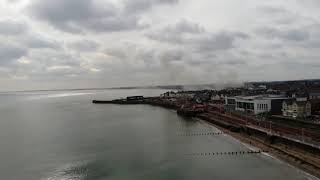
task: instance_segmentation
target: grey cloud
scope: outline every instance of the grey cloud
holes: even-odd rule
[[[310,36],[308,40],[309,41],[304,42],[302,46],[308,49],[313,49],[320,48],[320,25],[319,23],[315,23],[313,24],[302,28],[302,29],[308,32]]]
[[[105,54],[109,56],[113,56],[111,57],[122,59],[127,57],[127,55],[124,49],[118,48],[109,48],[105,50]]]
[[[299,42],[300,41],[304,41],[309,39],[309,35],[308,31],[304,30],[294,29],[284,30],[280,30],[275,28],[271,28],[265,27],[258,30],[257,31],[258,34],[261,34],[267,38],[279,39],[284,40],[291,41],[295,41]]]
[[[303,41],[308,39],[309,38],[309,34],[308,32],[304,32],[299,30],[291,30],[287,32],[285,32],[282,36],[282,37],[288,40],[297,41]]]
[[[49,0],[35,0],[29,8],[32,10],[34,15],[54,23],[78,21],[85,21],[94,18],[113,15],[114,13],[111,7],[100,7],[94,4],[94,2],[90,0],[67,0],[69,1],[61,0],[57,0],[53,1]]]
[[[304,44],[303,43],[303,47],[311,49],[316,49],[320,48],[320,39],[312,39],[312,40]]]
[[[33,50],[33,51],[29,53],[29,58],[34,60],[35,61],[39,64],[43,66],[80,66],[81,60],[79,57],[76,57],[74,56],[70,53],[66,51],[60,50],[58,51],[50,49],[39,49],[37,50]]]
[[[82,27],[89,29],[96,32],[110,32],[121,31],[137,29],[145,28],[147,26],[143,25],[140,25],[139,22],[139,18],[135,16],[131,16],[127,17],[123,16],[114,16],[112,17],[102,18],[89,21],[84,24],[82,24]]]
[[[75,33],[85,33],[89,31],[98,32],[109,32],[131,30],[145,28],[146,26],[139,23],[140,17],[137,11],[147,10],[156,4],[166,4],[175,2],[178,0],[152,0],[122,1],[123,6],[107,1],[81,0],[54,0],[56,1],[48,0],[36,0],[27,8],[30,15],[42,21],[47,22],[54,27],[63,31]]]
[[[265,21],[265,24],[274,25],[272,26],[280,28],[278,27],[284,26],[281,28],[286,28],[291,26],[295,27],[295,26],[300,24],[301,25],[308,23],[313,23],[317,21],[317,20],[308,15],[306,16],[302,14],[298,13],[291,8],[289,8],[286,6],[262,6],[257,8],[257,10],[259,13],[259,17],[261,21],[261,22]]]
[[[44,48],[59,49],[60,47],[58,43],[58,42],[48,39],[45,38],[38,35],[34,35],[34,36],[29,35],[24,38],[21,38],[22,42],[26,47],[31,48],[37,48],[39,49]]]
[[[264,13],[274,15],[285,15],[290,12],[283,7],[271,6],[261,6],[263,7],[258,7],[257,10]]]
[[[56,75],[65,76],[63,77],[68,76],[76,76],[80,74],[85,74],[85,71],[82,69],[78,67],[68,66],[58,66],[52,65],[54,66],[49,66],[45,69],[45,73],[49,73],[51,75]]]
[[[171,50],[166,50],[160,53],[162,54],[159,54],[159,58],[163,64],[168,65],[172,62],[179,61],[185,60],[184,59],[185,53],[181,50],[173,49],[169,49]]]
[[[201,26],[199,24],[188,21],[184,19],[182,20],[181,20],[175,24],[174,25],[170,25],[162,30],[163,32],[167,32],[175,34],[186,33],[194,34],[203,33],[205,32],[205,29]]]
[[[7,0],[7,2],[12,3],[16,3],[22,1],[20,0]]]
[[[98,49],[100,45],[97,42],[89,40],[81,40],[79,41],[73,42],[68,45],[68,47],[69,47],[76,50],[86,52],[90,51],[94,51]]]
[[[231,60],[227,60],[222,63],[222,64],[231,65],[246,65],[247,64],[245,60],[241,59],[229,59]]]
[[[216,32],[207,32],[204,28],[197,24],[183,20],[174,25],[170,25],[160,30],[147,33],[145,35],[147,38],[161,42],[186,46],[190,46],[188,48],[192,49],[196,51],[210,51],[227,50],[233,48],[235,40],[240,39],[245,39],[250,37],[244,33],[238,32],[229,32],[225,31],[214,33]]]
[[[318,26],[310,26],[318,23],[318,11],[312,11],[304,6],[297,6],[284,0],[262,3],[251,0],[242,4],[240,9],[221,1],[221,11],[210,11],[210,7],[206,8],[199,14],[194,6],[201,7],[213,5],[211,1],[190,1],[186,2],[175,0],[32,0],[24,7],[24,3],[10,4],[6,11],[12,11],[7,15],[13,14],[15,19],[26,21],[20,21],[9,19],[0,21],[0,79],[7,75],[8,82],[13,75],[20,77],[29,77],[28,83],[36,82],[40,85],[49,80],[50,84],[55,81],[58,87],[65,87],[74,86],[72,79],[77,81],[83,86],[127,85],[188,83],[213,82],[222,82],[239,79],[243,80],[262,79],[290,78],[296,74],[306,77],[319,75],[319,64],[320,30]],[[315,4],[318,0],[306,0]],[[27,8],[20,12],[14,12],[21,8]],[[292,60],[296,60],[292,65],[288,65]],[[244,25],[247,21],[251,24]],[[263,68],[265,73],[260,73]],[[314,4],[314,8],[320,7]]]
[[[184,43],[188,40],[185,37],[185,35],[196,35],[203,34],[205,33],[205,29],[198,24],[185,20],[181,20],[176,23],[172,25],[168,25],[168,26],[156,31],[148,32],[144,35],[150,39],[164,42],[173,43]]]
[[[16,60],[25,55],[26,55],[27,51],[27,50],[23,48],[16,45],[0,42],[0,65],[8,65],[12,63]]]
[[[219,32],[221,33],[212,34],[211,33],[209,37],[202,38],[198,40],[195,42],[198,47],[198,50],[201,51],[212,51],[227,50],[233,48],[234,48],[234,43],[236,39],[245,39],[249,37],[249,36],[243,33],[223,32]]]
[[[12,73],[17,73],[28,77],[34,80],[38,80],[43,81],[63,79],[70,78],[74,78],[82,76],[86,76],[89,71],[81,66],[82,59],[78,56],[63,50],[43,49],[36,49],[29,52],[25,57],[27,60],[31,60],[31,64],[26,64],[16,63],[9,67],[15,71]]]
[[[306,0],[302,1],[300,0],[296,0],[297,3],[303,6],[309,7],[310,9],[310,7],[314,8],[318,8],[320,5],[320,1],[316,0]]]
[[[97,23],[97,21],[106,18],[110,18],[115,16],[115,12],[114,8],[115,8],[112,4],[108,3],[101,5],[96,4],[91,0],[67,0],[69,1],[61,0],[54,0],[56,1],[48,0],[35,0],[28,8],[31,15],[39,19],[47,22],[59,29],[66,31],[79,33],[83,31],[84,26],[88,26],[92,21]],[[91,28],[94,30],[94,27]]]
[[[0,20],[0,35],[17,35],[22,34],[26,32],[28,28],[26,24],[18,21],[10,20]]]
[[[125,9],[127,13],[135,13],[145,11],[151,8],[156,5],[173,4],[178,3],[179,0],[126,0],[125,3]]]
[[[87,75],[89,70],[81,67],[82,58],[67,51],[63,49],[57,49],[59,50],[51,49],[42,49],[36,48],[23,55],[21,59],[23,61],[16,61],[20,56],[15,56],[9,63],[3,64],[7,69],[7,73],[10,78],[21,78],[32,79],[33,82],[37,81],[41,82],[54,81],[60,81],[61,79],[65,80],[71,78],[72,79]],[[0,61],[0,68],[2,65]],[[22,63],[27,62],[29,63]]]
[[[4,39],[7,39],[7,41],[12,42],[21,46],[23,46],[28,49],[35,48],[51,48],[55,49],[59,48],[59,46],[57,42],[53,40],[46,38],[39,34],[32,32],[32,28],[25,22],[24,21],[12,20],[3,20],[1,21],[0,22],[0,36],[2,35]]]

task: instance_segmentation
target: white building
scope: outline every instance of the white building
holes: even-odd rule
[[[306,101],[291,100],[290,100],[283,101],[282,109],[283,115],[283,116],[294,117],[292,118],[302,117],[306,117],[311,116],[311,104],[310,102],[306,100]]]
[[[178,92],[171,91],[167,92],[163,94],[160,95],[160,97],[167,98],[182,98],[191,99],[193,98],[195,94],[191,92],[184,92],[182,91]]]
[[[177,93],[173,91],[170,91],[165,93],[160,95],[160,97],[167,98],[176,98],[177,97]]]
[[[255,114],[257,114],[265,112],[272,112],[270,111],[277,112],[281,112],[282,101],[286,99],[285,97],[268,95],[261,95],[257,96],[244,96],[226,97],[226,105],[229,109],[233,109],[237,111],[241,111],[250,113]]]
[[[220,97],[217,93],[216,95],[212,95],[211,98],[211,100],[215,101],[220,100],[224,100],[225,96],[224,98],[224,95],[220,95]]]

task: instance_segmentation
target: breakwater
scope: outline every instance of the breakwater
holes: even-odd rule
[[[238,156],[252,154],[258,154],[263,153],[268,151],[257,150],[255,151],[249,150],[251,151],[240,151],[224,152],[208,152],[196,153],[192,153],[184,154],[187,156]]]

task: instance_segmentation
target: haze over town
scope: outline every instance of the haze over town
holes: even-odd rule
[[[226,0],[222,1],[204,0],[199,1],[189,0],[87,0],[1,0],[0,5],[0,91],[12,90],[78,88],[157,85],[181,84],[222,83],[236,83],[246,81],[303,79],[320,77],[320,55],[319,51],[320,45],[320,4],[318,0],[271,0],[267,1],[247,0]]]

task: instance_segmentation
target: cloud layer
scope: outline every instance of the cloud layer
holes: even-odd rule
[[[320,26],[319,20],[320,14],[317,10],[320,4],[313,0],[307,0],[303,3],[296,0],[273,0],[266,2],[259,2],[252,0],[245,0],[240,3],[234,0],[219,1],[205,0],[198,2],[190,0],[73,0],[7,0],[0,3],[0,81],[3,85],[0,90],[100,87],[172,84],[226,83],[256,80],[269,80],[315,78],[320,76],[319,70]]]

